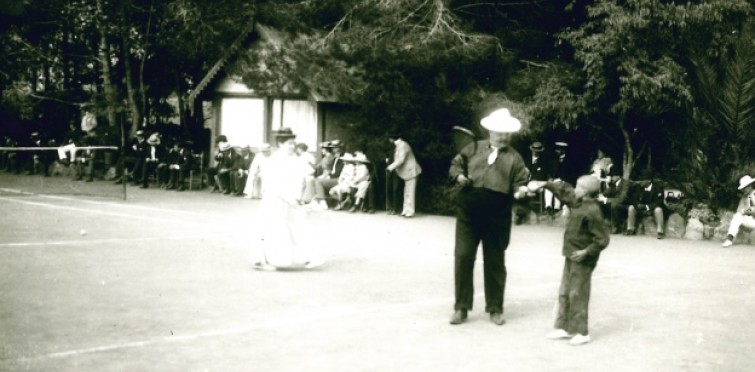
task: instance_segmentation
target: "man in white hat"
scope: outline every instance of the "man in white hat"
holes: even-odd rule
[[[478,245],[482,241],[484,280],[486,303],[485,311],[489,313],[491,321],[498,326],[504,324],[503,311],[504,293],[507,275],[505,263],[505,251],[509,243],[512,220],[512,205],[515,199],[526,195],[529,172],[520,154],[509,145],[512,134],[520,130],[522,124],[503,107],[482,119],[481,124],[489,132],[490,138],[467,146],[453,159],[448,175],[462,187],[457,199],[457,217],[455,237],[455,297],[454,312],[450,324],[462,324],[467,317],[467,312],[472,309],[474,293],[473,284],[473,273]],[[468,169],[466,174],[464,164]]]
[[[262,195],[262,183],[264,179],[264,174],[269,162],[272,151],[272,146],[268,143],[264,143],[259,147],[258,152],[254,157],[249,167],[248,176],[244,190],[245,198],[252,199],[261,199]]]
[[[751,230],[755,228],[755,179],[748,175],[746,175],[739,179],[739,185],[738,189],[743,195],[740,200],[736,212],[733,217],[729,227],[727,236],[722,245],[725,248],[732,246],[741,226]]]
[[[415,212],[415,205],[417,180],[422,171],[420,164],[417,161],[410,145],[398,134],[390,134],[388,137],[395,147],[393,162],[386,166],[386,170],[389,176],[391,188],[387,196],[389,207],[388,214],[399,214],[404,217],[411,218]],[[403,202],[400,207],[396,201],[402,200],[396,192],[401,189],[398,183],[399,179],[403,181]]]

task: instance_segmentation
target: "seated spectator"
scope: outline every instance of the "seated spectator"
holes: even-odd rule
[[[637,217],[653,216],[656,226],[657,238],[662,240],[665,236],[665,232],[664,225],[665,219],[668,215],[668,208],[665,204],[664,199],[664,191],[661,182],[656,182],[650,174],[649,181],[643,181],[633,188],[635,192],[630,191],[630,203],[627,209],[627,228],[626,235],[634,235],[636,232],[636,227]]]
[[[59,147],[57,151],[58,152],[59,162],[63,165],[67,166],[76,161],[76,143],[80,141],[83,135],[83,133],[78,127],[75,123],[70,123],[68,131],[63,139],[62,146]]]
[[[194,162],[194,158],[191,152],[191,142],[183,142],[175,141],[172,149],[168,156],[167,162],[168,164],[167,168],[169,175],[168,181],[166,186],[166,190],[170,190],[174,189],[178,191],[185,191],[185,178]]]
[[[4,153],[4,170],[8,172],[20,173],[20,168],[18,160],[18,156],[17,152],[11,151],[6,152],[8,153]],[[5,136],[3,146],[11,148],[18,146],[18,142],[11,137]]]
[[[82,180],[85,174],[87,175],[86,182],[93,182],[95,157],[98,153],[96,151],[88,150],[84,150],[81,154],[77,156],[75,164],[74,175],[74,180]],[[95,131],[89,131],[79,141],[83,147],[95,146],[99,145],[99,139],[96,135]]]
[[[605,217],[610,218],[611,228],[611,233],[616,234],[620,233],[627,217],[629,202],[628,196],[632,182],[624,179],[617,175],[610,176],[610,180],[605,190],[599,195],[597,199],[601,203],[601,208]]]
[[[243,196],[245,187],[248,180],[249,171],[255,155],[251,148],[251,145],[246,145],[238,148],[236,159],[236,164],[231,179],[233,184],[234,194],[236,196]]]
[[[356,169],[353,155],[346,153],[340,157],[340,161],[343,162],[343,166],[338,178],[337,183],[329,189],[329,195],[333,197],[337,200],[337,205],[333,210],[341,210],[348,207],[350,204],[349,196],[351,192],[351,187],[355,184],[356,176]]]
[[[146,142],[147,144],[144,160],[144,165],[142,168],[141,184],[140,188],[148,188],[149,184],[149,176],[152,174],[157,174],[156,172],[160,163],[166,160],[164,158],[165,153],[164,148],[161,143],[162,134],[155,132],[150,135]],[[158,184],[159,186],[159,180],[157,180]]]
[[[32,174],[41,174],[47,178],[50,174],[50,168],[54,160],[51,152],[42,150],[36,153],[33,156],[31,171]],[[47,147],[50,145],[50,141],[45,139],[37,132],[33,132],[31,135],[32,147]],[[53,141],[53,145],[55,140],[50,140]]]
[[[298,198],[300,204],[308,204],[314,196],[314,183],[316,168],[316,159],[312,154],[308,152],[308,145],[304,143],[297,143],[295,149],[295,151],[301,161],[302,169],[302,173],[304,176],[302,183],[301,193],[299,199]]]
[[[220,144],[229,142],[225,135],[219,135],[215,140],[215,148],[216,146],[215,155],[211,158],[211,162],[207,170],[208,185],[210,186],[210,192],[213,193],[220,190],[220,186],[216,182],[215,176],[217,175],[218,169],[217,159],[220,154]]]
[[[269,164],[272,151],[271,145],[265,142],[259,149],[259,151],[253,159],[249,169],[247,181],[243,192],[246,196],[245,197],[249,199],[262,199],[262,183],[264,179],[267,168]]]
[[[320,210],[327,210],[328,206],[325,200],[327,194],[329,194],[329,190],[337,184],[344,164],[341,160],[342,148],[341,140],[333,140],[328,143],[327,147],[330,151],[331,156],[326,159],[330,164],[328,167],[323,169],[323,173],[315,178],[315,196],[313,200],[313,208]],[[326,161],[325,157],[322,161]]]
[[[131,144],[127,150],[127,157],[119,159],[119,167],[122,174],[115,183],[118,184],[130,181],[137,186],[141,184],[141,177],[148,151],[148,146],[147,144],[144,130],[137,130]]]
[[[226,195],[228,195],[234,192],[231,177],[231,175],[236,166],[236,154],[233,150],[231,144],[228,142],[218,142],[218,151],[215,156],[215,161],[217,162],[216,171],[213,178],[218,192],[219,191]],[[214,192],[215,190],[210,190]]]
[[[356,151],[353,160],[355,176],[350,186],[350,197],[353,201],[352,207],[350,210],[352,213],[362,209],[364,200],[370,185],[371,180],[370,171],[368,167],[369,161],[364,153]]]
[[[732,246],[735,239],[738,234],[741,227],[751,230],[755,228],[755,179],[748,175],[746,175],[739,179],[739,185],[738,189],[742,194],[736,212],[733,217],[728,230],[727,236],[722,245],[725,248]]]

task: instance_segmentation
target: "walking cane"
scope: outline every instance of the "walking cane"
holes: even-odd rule
[[[389,202],[388,198],[389,186],[388,187],[389,178],[390,174],[386,167],[384,184],[385,188],[385,192],[384,196],[385,202],[385,208],[386,212],[389,211]],[[388,158],[385,159],[386,165],[390,163]]]

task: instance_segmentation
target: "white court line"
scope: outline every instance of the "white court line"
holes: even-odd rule
[[[22,204],[48,208],[69,210],[96,214],[113,216],[118,217],[122,217],[143,220],[149,220],[163,222],[176,222],[176,219],[153,217],[145,215],[135,215],[123,213],[102,211],[66,206],[57,205],[48,203],[28,201],[26,200],[20,200],[13,198],[0,197],[0,200]],[[179,221],[183,223],[194,223],[204,225],[199,222],[185,221]]]
[[[395,313],[405,313],[406,309],[419,308],[430,305],[434,306],[452,301],[448,296],[441,298],[434,298],[407,303],[385,305],[367,309],[350,306],[345,306],[335,309],[326,309],[317,313],[310,311],[305,312],[310,315],[293,317],[289,315],[268,322],[245,325],[236,327],[176,336],[170,336],[156,337],[143,340],[49,353],[35,356],[16,358],[15,362],[25,362],[38,360],[66,358],[81,355],[135,348],[167,343],[182,342],[188,342],[206,338],[232,336],[267,329],[275,329],[298,328],[311,325],[316,322],[327,321],[349,317],[356,318],[369,315],[380,314],[389,315]],[[534,290],[556,287],[560,286],[560,282],[550,282],[541,284],[507,290],[507,294],[522,292],[529,293]],[[602,275],[593,277],[593,280],[608,279],[621,277],[621,275]],[[484,293],[479,293],[474,297],[479,298],[484,297]]]
[[[157,211],[202,216],[206,216],[206,214],[181,210],[177,210],[144,206],[140,205],[125,204],[121,203],[105,202],[96,201],[76,198],[44,194],[37,194],[20,190],[14,189],[0,188],[0,191],[15,193],[23,195],[36,196],[49,199],[71,201],[96,205],[114,206],[119,207]]]
[[[223,233],[212,233],[210,234],[206,234],[190,236],[153,237],[131,238],[96,239],[79,240],[57,241],[31,242],[5,243],[0,243],[0,248],[7,247],[22,247],[45,246],[85,245],[111,243],[141,242],[146,241],[171,240],[193,240],[227,235]]]

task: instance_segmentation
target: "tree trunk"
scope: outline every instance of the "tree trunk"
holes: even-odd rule
[[[631,135],[627,130],[625,126],[625,117],[622,115],[619,119],[618,123],[624,140],[624,150],[622,162],[623,166],[623,172],[622,177],[626,180],[630,179],[634,164],[634,153],[631,142]]]
[[[136,98],[137,93],[134,88],[132,72],[132,66],[130,52],[130,45],[127,32],[123,32],[122,39],[123,37],[123,55],[125,75],[128,103],[131,116],[131,126],[129,138],[130,137],[134,136],[142,120],[142,116]]]
[[[112,75],[110,65],[110,47],[108,43],[105,26],[103,23],[104,15],[102,5],[102,0],[97,0],[96,3],[98,13],[97,22],[99,36],[98,57],[100,61],[102,73],[103,88],[106,100],[106,110],[109,126],[116,126],[116,107],[118,103],[116,99],[115,88],[112,83]]]

